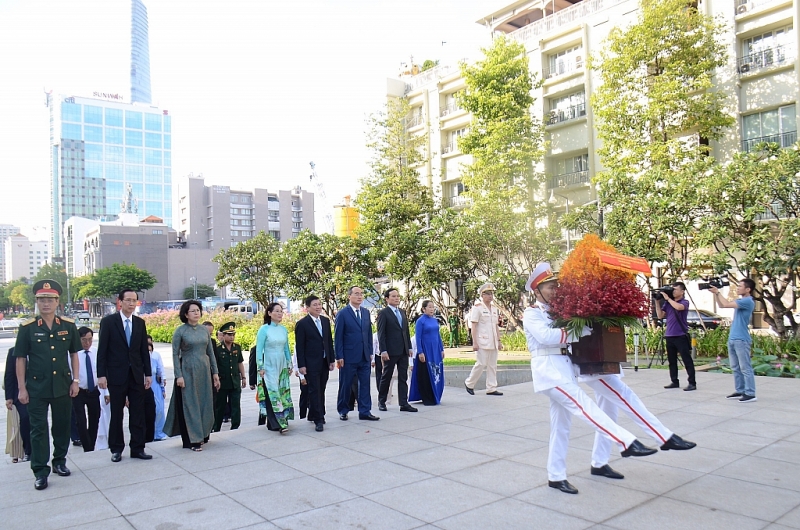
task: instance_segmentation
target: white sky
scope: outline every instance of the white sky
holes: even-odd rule
[[[358,179],[366,174],[365,118],[385,103],[386,77],[396,77],[401,62],[431,59],[453,64],[459,57],[479,58],[479,48],[489,45],[489,32],[474,21],[508,3],[502,0],[226,0],[144,0],[149,13],[152,101],[173,115],[173,189],[187,173],[203,174],[207,183],[244,188],[287,189],[298,184],[307,189],[312,159],[332,205],[358,189]],[[130,30],[130,0],[0,0],[0,223],[16,224],[29,234],[37,226],[49,226],[49,117],[42,88],[51,88],[56,93],[90,96],[92,91],[129,94]]]

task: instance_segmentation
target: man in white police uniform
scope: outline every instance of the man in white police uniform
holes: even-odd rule
[[[624,479],[623,475],[612,469],[608,464],[612,444],[618,446],[623,457],[652,455],[658,451],[645,446],[631,433],[616,424],[619,407],[623,409],[645,432],[658,442],[662,450],[689,450],[697,445],[682,439],[664,426],[644,405],[638,397],[621,379],[622,375],[578,375],[579,371],[567,355],[570,342],[578,341],[578,337],[568,336],[565,330],[552,327],[553,322],[548,312],[548,303],[558,287],[557,278],[547,263],[540,263],[527,281],[526,289],[535,295],[536,302],[524,312],[523,324],[529,350],[532,356],[531,365],[535,392],[547,395],[550,399],[551,431],[549,445],[548,472],[549,486],[566,493],[577,494],[578,490],[566,479],[566,459],[572,415],[579,416],[596,431],[591,466],[591,474],[614,479]],[[597,404],[577,385],[584,382],[596,392]],[[586,327],[582,335],[587,335],[591,332]]]

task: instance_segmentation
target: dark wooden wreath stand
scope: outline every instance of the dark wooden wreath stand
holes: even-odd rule
[[[627,361],[624,327],[606,327],[598,323],[594,323],[591,334],[580,338],[578,342],[572,342],[571,361],[580,366],[580,375],[595,374],[620,374],[620,363]]]

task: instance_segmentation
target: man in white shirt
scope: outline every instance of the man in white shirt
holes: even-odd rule
[[[94,451],[98,432],[98,426],[101,410],[100,399],[104,399],[108,402],[108,391],[97,386],[97,367],[96,350],[93,346],[93,331],[87,327],[81,327],[78,331],[82,348],[78,353],[79,367],[79,392],[72,400],[72,405],[77,421],[79,435],[84,452]]]

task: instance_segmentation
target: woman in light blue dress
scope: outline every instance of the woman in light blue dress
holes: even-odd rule
[[[259,329],[257,336],[256,362],[259,373],[259,384],[262,388],[259,392],[259,396],[263,395],[259,402],[261,412],[267,416],[267,426],[269,430],[278,431],[283,435],[288,429],[288,421],[294,419],[294,412],[290,388],[290,377],[292,373],[292,364],[287,329],[279,323],[283,320],[283,308],[279,303],[273,302],[267,306],[264,317],[264,323]]]
[[[153,441],[165,440],[167,437],[163,430],[165,422],[165,408],[166,380],[164,376],[164,368],[162,359],[159,353],[155,351],[152,337],[149,334],[147,337],[150,356],[153,381],[151,388],[154,397],[155,407],[154,432]]]

